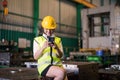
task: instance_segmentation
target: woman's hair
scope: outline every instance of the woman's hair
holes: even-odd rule
[[[115,5],[116,7],[120,7],[120,0],[117,0]]]
[[[42,34],[44,31],[42,27],[40,27],[39,30],[39,35],[43,35]]]

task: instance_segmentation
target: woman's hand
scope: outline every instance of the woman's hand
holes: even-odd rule
[[[51,46],[55,49],[59,48],[58,47],[56,43],[53,44],[55,45]]]
[[[44,49],[48,47],[49,46],[49,42],[47,41],[45,41],[42,48]]]
[[[61,58],[63,54],[61,50],[59,48],[55,42],[54,45],[52,47],[57,50],[58,54],[57,52],[57,57]]]

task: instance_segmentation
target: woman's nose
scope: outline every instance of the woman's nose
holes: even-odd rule
[[[53,30],[48,30],[49,33],[53,32],[51,31]]]

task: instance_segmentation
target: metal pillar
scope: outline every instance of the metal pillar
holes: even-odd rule
[[[34,25],[33,32],[35,35],[36,37],[38,34],[37,30],[38,32],[38,24],[39,12],[39,0],[33,0],[34,6],[33,10],[34,8],[33,13],[33,17],[34,17],[33,21]]]

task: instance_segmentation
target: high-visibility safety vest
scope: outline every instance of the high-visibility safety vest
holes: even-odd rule
[[[57,57],[57,53],[58,53],[56,49],[52,48],[52,57],[50,54],[50,50],[51,52],[50,47],[47,47],[47,48],[43,50],[42,54],[44,54],[38,59],[37,63],[38,61],[38,68],[37,66],[38,70],[38,71],[41,77],[41,73],[42,73],[44,69],[46,69],[47,66],[51,65],[58,66],[62,67],[62,63],[60,58]],[[34,40],[38,43],[41,48],[46,40],[45,37],[41,36],[40,37],[36,37]],[[57,45],[58,47],[62,46],[60,45],[61,43],[61,38],[57,37],[56,36],[54,41]],[[52,60],[52,65],[51,63]]]

